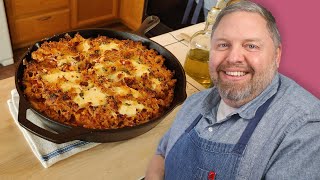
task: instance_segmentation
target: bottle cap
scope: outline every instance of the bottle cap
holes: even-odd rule
[[[213,24],[213,23],[215,20],[217,16],[221,10],[220,8],[214,7],[210,10],[210,11],[207,16],[207,22],[211,24]]]

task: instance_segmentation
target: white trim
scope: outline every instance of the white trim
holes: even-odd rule
[[[13,63],[13,54],[12,49],[9,32],[8,27],[5,10],[3,0],[0,0],[0,38],[1,36],[0,45],[0,63],[4,65],[8,65]]]
[[[14,62],[13,58],[8,58],[10,59],[4,59],[0,61],[0,65],[1,64],[4,66],[10,65],[14,63]]]

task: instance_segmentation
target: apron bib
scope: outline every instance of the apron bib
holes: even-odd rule
[[[267,110],[275,95],[274,95],[266,101],[263,105],[259,107],[254,117],[249,122],[237,143],[235,144],[227,144],[210,141],[200,137],[194,128],[202,118],[201,113],[186,130],[177,141],[168,154],[165,160],[165,180],[174,180],[179,179],[188,180],[192,179],[201,180],[230,180],[235,179],[238,166],[243,153],[248,142],[259,122]],[[237,114],[230,117],[236,120],[241,117]]]

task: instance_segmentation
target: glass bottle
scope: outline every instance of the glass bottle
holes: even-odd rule
[[[192,36],[189,45],[189,51],[188,51],[184,65],[185,72],[191,77],[194,79],[202,85],[207,88],[211,87],[213,85],[209,74],[208,61],[209,61],[210,39],[211,38],[212,26],[218,13],[220,12],[220,8],[214,7],[208,12],[208,13],[204,29],[197,32]]]

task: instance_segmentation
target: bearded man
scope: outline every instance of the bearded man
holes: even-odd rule
[[[184,103],[171,127],[161,140],[157,149],[156,154],[151,161],[146,174],[146,179],[223,179],[227,180],[240,179],[320,179],[320,101],[292,80],[278,72],[282,49],[280,35],[274,18],[270,12],[263,7],[250,1],[241,1],[225,8],[220,12],[213,27],[211,42],[209,68],[214,87],[191,96]]]

